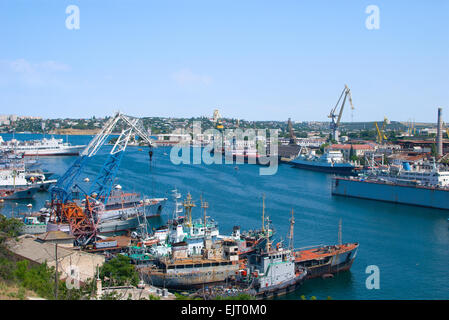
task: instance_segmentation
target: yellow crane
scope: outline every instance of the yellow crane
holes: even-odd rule
[[[377,132],[377,143],[382,144],[383,141],[387,140],[387,136],[385,134],[385,129],[386,125],[390,123],[388,119],[385,116],[383,121],[382,128],[379,128],[379,127],[376,121],[375,124],[375,125]]]

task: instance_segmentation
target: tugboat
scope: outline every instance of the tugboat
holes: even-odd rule
[[[242,266],[236,278],[237,286],[243,289],[242,292],[254,296],[259,299],[265,299],[280,296],[295,291],[303,282],[306,278],[308,273],[307,269],[302,267],[295,266],[295,258],[291,249],[284,249],[279,242],[274,249],[267,237],[265,249],[257,249],[255,253],[249,256],[247,260]]]

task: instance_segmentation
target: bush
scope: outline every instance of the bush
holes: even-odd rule
[[[16,263],[16,267],[14,271],[14,275],[19,284],[24,287],[37,293],[41,297],[49,299],[54,298],[54,276],[55,272],[53,267],[49,268],[46,263],[35,266],[30,267],[28,260],[23,260]]]

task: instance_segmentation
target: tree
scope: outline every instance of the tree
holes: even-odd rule
[[[438,156],[437,149],[435,144],[432,144],[431,147],[431,156],[436,157]]]
[[[131,262],[130,258],[126,256],[122,255],[117,255],[117,256],[105,263],[103,265],[100,270],[100,277],[105,285],[107,284],[104,278],[108,278],[111,284],[116,285],[132,285],[137,286],[139,279],[138,274]]]

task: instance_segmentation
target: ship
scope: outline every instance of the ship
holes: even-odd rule
[[[44,215],[41,215],[37,216],[26,216],[20,219],[23,223],[20,228],[19,231],[19,235],[28,234],[41,234],[47,232],[47,224]]]
[[[38,191],[41,188],[37,186],[29,186],[25,187],[18,187],[14,188],[0,189],[0,200],[14,200],[29,199],[33,199],[35,195]]]
[[[320,156],[318,156],[312,151],[305,155],[300,152],[298,156],[294,159],[289,162],[292,166],[297,168],[336,174],[347,175],[352,175],[355,167],[352,163],[345,161],[343,156],[340,151],[332,150],[328,150]]]
[[[21,141],[14,139],[7,141],[3,141],[0,135],[0,151],[10,151],[12,150],[17,153],[23,153],[24,156],[72,156],[79,155],[80,151],[84,149],[85,145],[72,145],[69,143],[64,143],[62,139],[57,139],[53,137],[49,139],[45,138],[39,140]]]
[[[56,183],[57,179],[47,180],[45,173],[36,171],[32,172],[26,171],[25,166],[16,166],[12,168],[0,169],[0,190],[10,190],[19,188],[24,189],[31,187],[35,187],[39,190],[44,191],[48,190],[51,185]]]
[[[204,238],[207,235],[212,241],[223,240],[235,241],[237,245],[239,257],[243,257],[250,254],[258,248],[265,247],[267,237],[272,238],[274,234],[274,230],[268,217],[264,217],[265,204],[263,199],[262,229],[258,230],[253,230],[240,232],[240,226],[234,226],[233,231],[231,235],[226,235],[220,234],[217,222],[212,218],[208,219],[205,213],[208,206],[207,202],[201,201],[201,206],[204,210],[204,214],[203,218],[192,219],[192,214],[191,209],[195,206],[189,192],[183,204],[178,201],[180,194],[174,189],[174,198],[175,202],[174,207],[173,218],[168,221],[167,224],[157,228],[147,241],[153,241],[153,245],[148,248],[148,252],[155,257],[167,256],[172,250],[172,244],[183,241],[187,243],[187,249],[189,254],[199,254],[203,248]],[[185,216],[182,215],[183,211],[182,206],[185,208]]]
[[[265,251],[260,251],[255,254],[249,256],[247,262],[239,272],[237,279],[237,287],[248,285],[241,293],[246,293],[259,299],[266,299],[281,296],[296,291],[302,284],[307,277],[308,271],[306,268],[297,267],[295,264],[295,258],[292,251],[278,246],[274,249],[270,247]]]
[[[424,170],[416,168],[412,168],[408,162],[404,162],[401,169],[397,171],[391,170],[384,172],[372,172],[371,174],[348,178],[338,177],[334,177],[332,181],[332,195],[374,200],[416,206],[433,208],[445,210],[449,210],[449,171],[440,170],[435,164],[431,170]]]
[[[319,277],[323,277],[344,271],[346,271],[350,269],[356,257],[359,244],[357,243],[347,243],[336,245],[311,247],[306,249],[299,249],[294,251],[295,264],[297,269],[307,268],[307,279]]]
[[[149,263],[143,265],[138,269],[145,282],[152,285],[171,289],[186,290],[190,290],[207,285],[219,284],[227,281],[227,279],[238,272],[239,268],[237,249],[235,242],[229,241],[217,241],[213,243],[208,237],[204,237],[204,245],[201,254],[188,254],[188,246],[186,242],[179,242],[172,245],[172,251],[168,257],[156,258]]]
[[[104,234],[117,233],[135,229],[139,226],[141,217],[145,214],[145,218],[149,218],[160,217],[167,198],[147,198],[142,200],[140,193],[135,193],[123,192],[120,185],[116,185],[109,196],[108,203],[102,207],[98,215],[97,233]],[[70,232],[70,225],[66,222],[55,221],[55,217],[48,222],[47,231],[51,231],[58,230],[66,232]],[[79,200],[74,200],[78,206],[84,208],[86,199]]]

